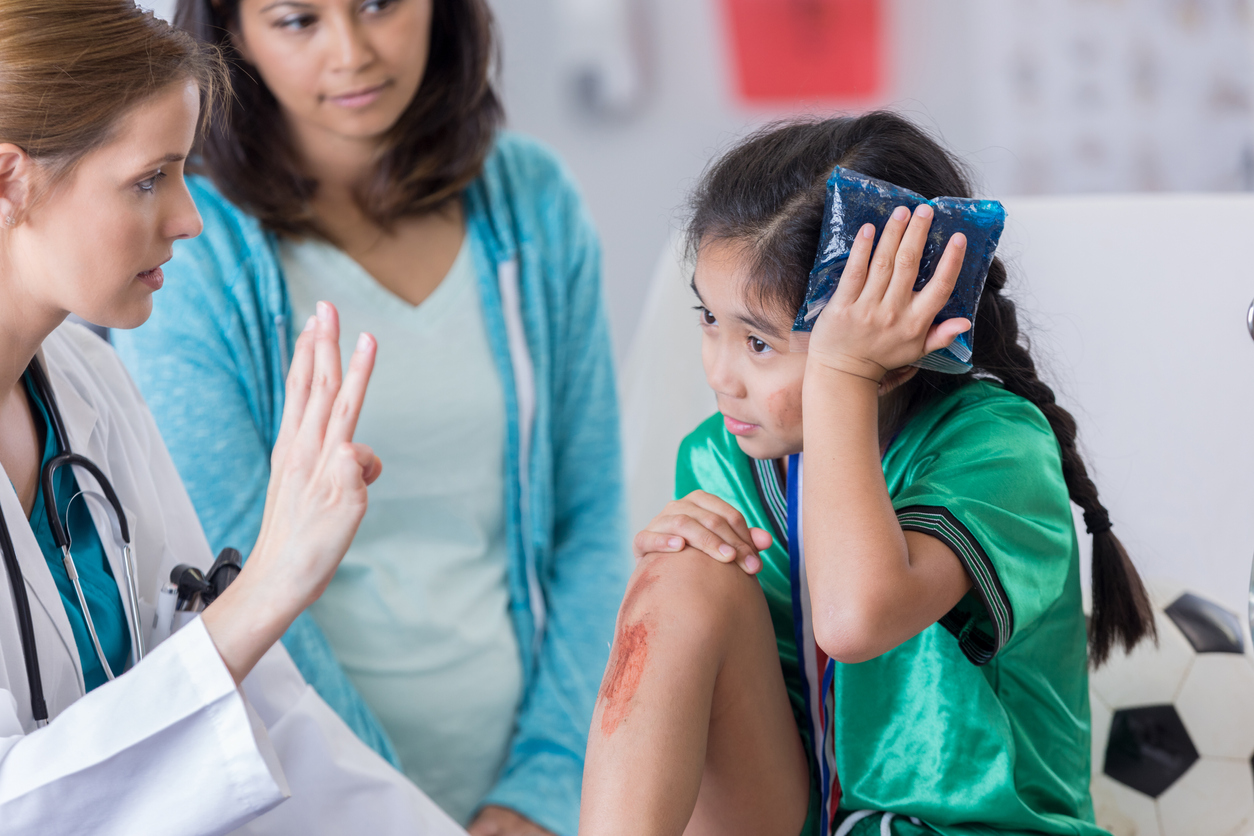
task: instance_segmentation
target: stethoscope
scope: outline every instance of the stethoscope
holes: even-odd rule
[[[115,678],[103,651],[79,580],[71,550],[71,542],[57,506],[53,480],[57,470],[66,465],[82,467],[94,477],[115,515],[123,545],[123,563],[130,608],[130,626],[134,640],[133,650],[136,664],[145,654],[144,638],[140,625],[138,590],[127,521],[118,496],[103,472],[90,460],[71,451],[67,433],[48,378],[37,360],[32,360],[27,369],[36,393],[46,408],[51,429],[62,452],[43,465],[40,476],[46,513],[55,543],[61,550],[66,571],[72,583],[96,654],[108,680]],[[0,512],[0,545],[13,594],[30,692],[32,714],[37,726],[45,726],[48,720],[29,601],[15,550],[2,512]]]

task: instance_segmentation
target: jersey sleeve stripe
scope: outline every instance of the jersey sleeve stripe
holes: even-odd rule
[[[974,630],[965,630],[948,615],[940,622],[958,637],[960,646],[966,656],[976,665],[986,664],[1009,640],[1013,633],[1013,608],[992,562],[976,538],[948,509],[941,506],[913,506],[898,510],[897,517],[903,530],[920,532],[938,538],[958,556],[972,579],[977,595],[986,608],[994,629],[994,636],[985,636]]]

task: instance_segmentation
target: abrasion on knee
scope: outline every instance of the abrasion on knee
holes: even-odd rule
[[[626,720],[630,712],[631,703],[648,662],[650,624],[646,621],[637,621],[620,628],[615,640],[612,659],[598,696],[603,702],[601,725],[602,734],[608,737]]]
[[[636,610],[641,598],[658,579],[658,572],[650,565],[634,578],[620,610],[619,625],[614,642],[611,659],[598,696],[603,703],[601,730],[603,735],[609,736],[627,719],[632,701],[648,661],[650,620]]]

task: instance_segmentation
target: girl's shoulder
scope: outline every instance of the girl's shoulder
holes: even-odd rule
[[[959,449],[973,444],[986,445],[990,442],[1008,449],[1015,449],[1026,455],[1044,455],[1051,458],[1059,458],[1058,443],[1048,420],[1038,407],[1027,399],[1008,391],[996,382],[985,380],[976,380],[941,396],[926,405],[902,428],[889,451],[890,455],[903,448],[919,451],[936,448]]]

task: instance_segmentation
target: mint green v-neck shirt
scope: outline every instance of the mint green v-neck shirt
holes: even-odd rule
[[[453,818],[466,823],[495,784],[509,749],[523,686],[520,651],[509,611],[505,509],[505,405],[503,389],[489,346],[468,234],[447,276],[417,307],[392,294],[343,251],[321,241],[284,242],[279,249],[297,324],[305,322],[319,300],[331,300],[339,310],[345,363],[361,331],[371,332],[378,341],[377,359],[354,439],[370,445],[383,462],[383,473],[370,490],[370,506],[350,549],[325,593],[310,609],[347,674],[389,735],[405,773]]]

